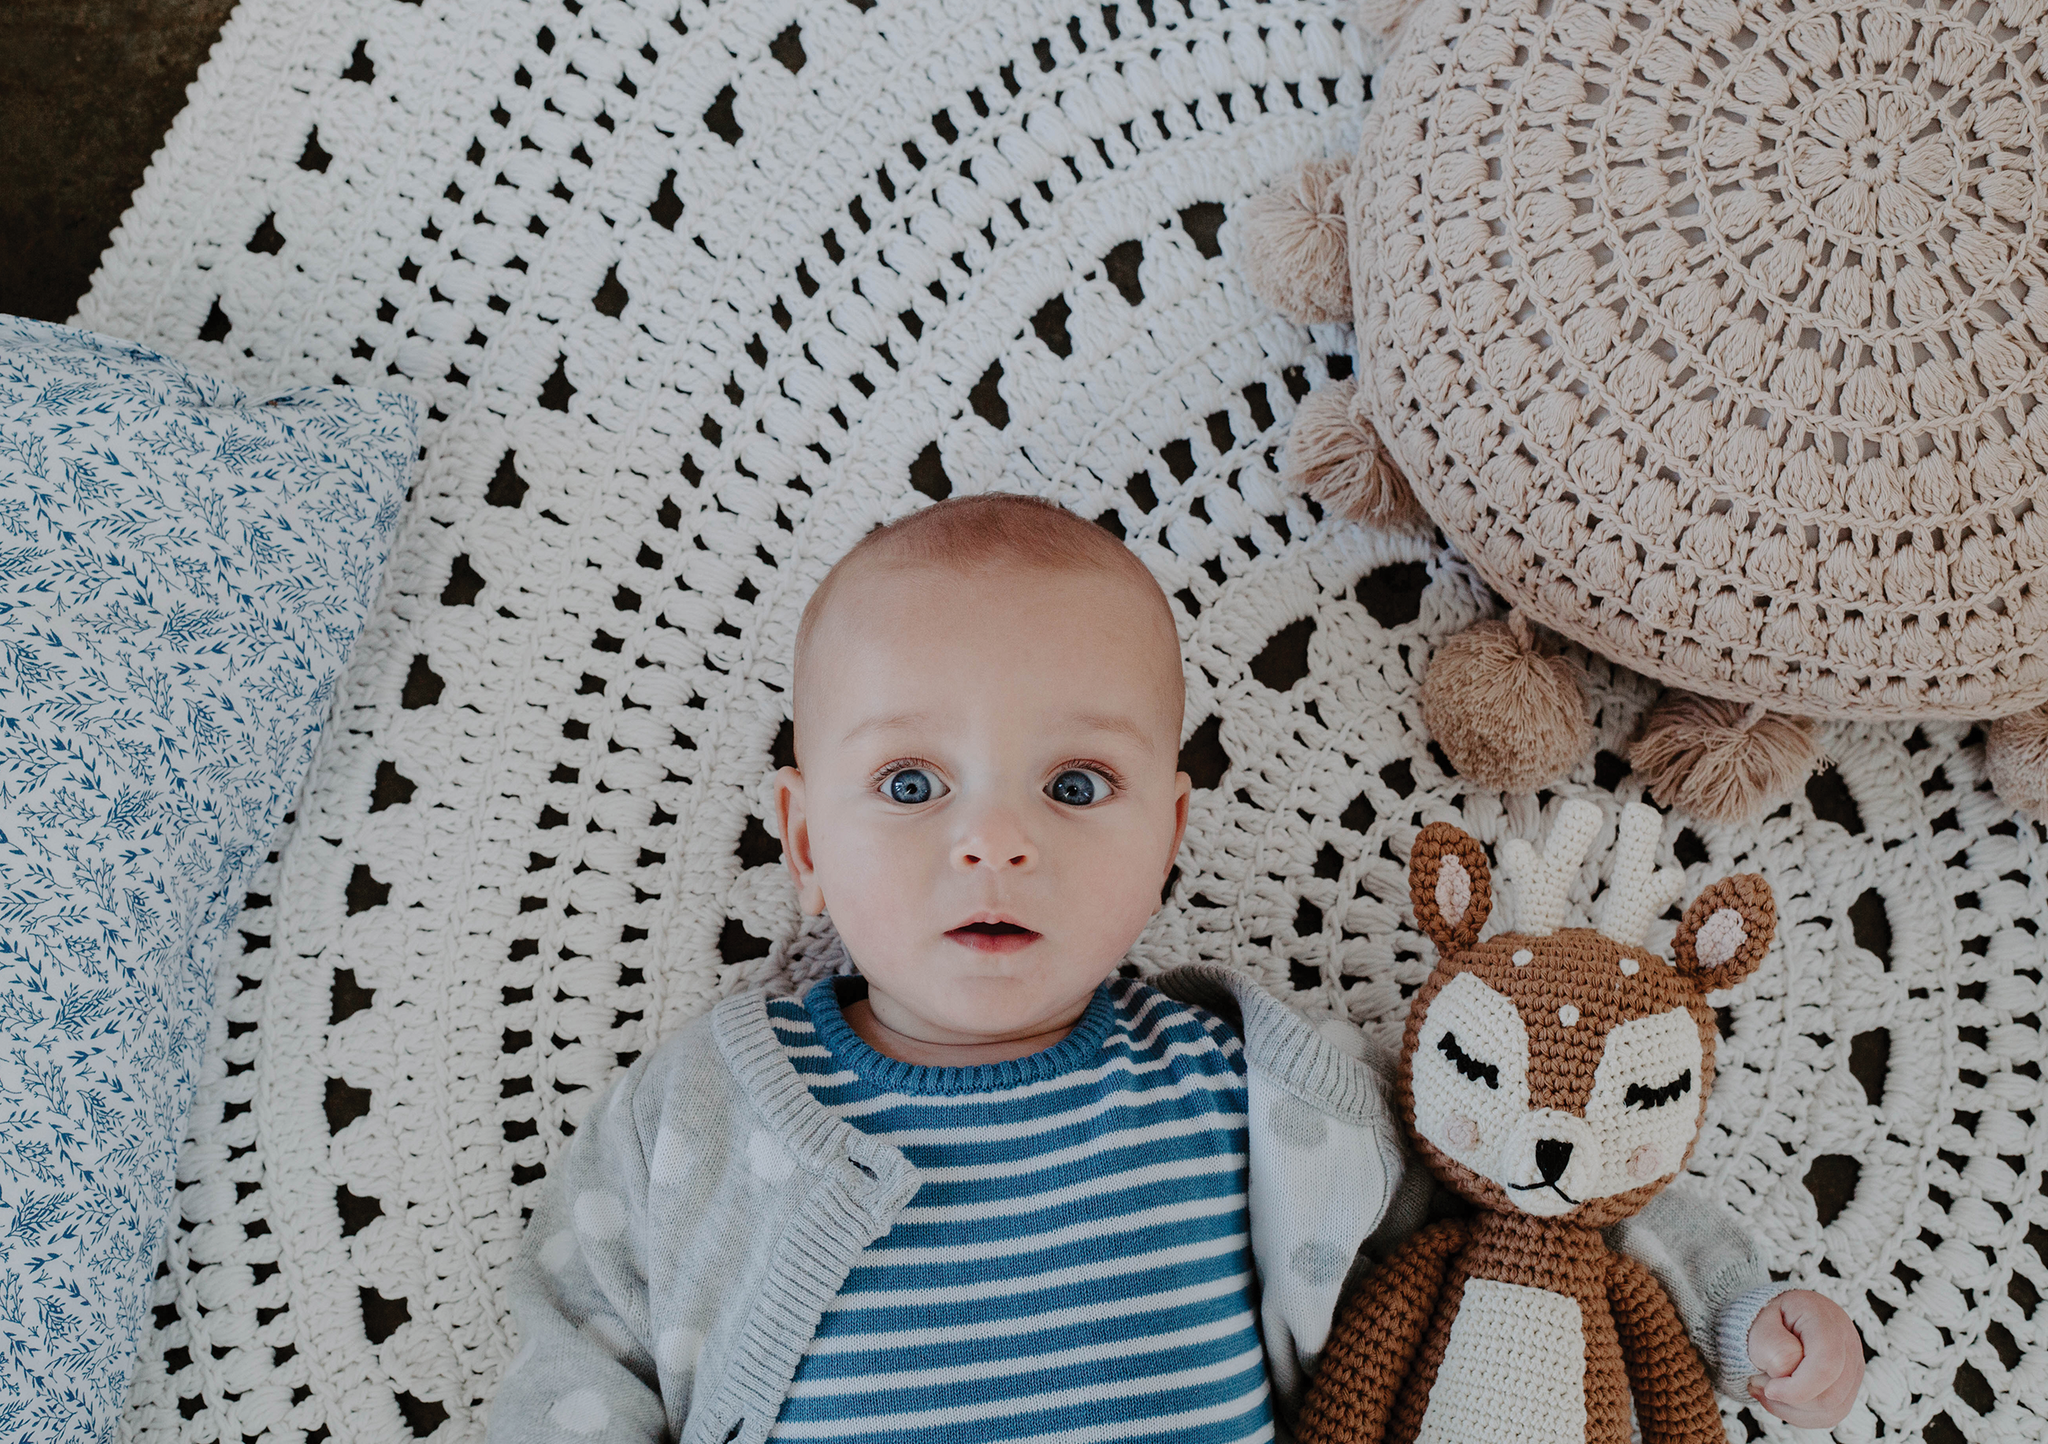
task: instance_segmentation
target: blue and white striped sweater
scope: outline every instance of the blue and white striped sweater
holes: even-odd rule
[[[1218,1018],[1123,978],[1101,987],[1074,1031],[1052,1048],[1014,1062],[970,1068],[923,1067],[887,1059],[858,1040],[840,1011],[862,984],[847,978],[820,982],[803,1001],[771,1000],[768,1021],[817,1102],[855,1128],[893,1144],[918,1168],[921,1186],[887,1233],[860,1256],[805,1351],[771,1437],[885,1444],[944,1444],[1015,1439],[1220,1444],[1273,1438],[1267,1383],[1253,1309],[1253,1266],[1247,1218],[1247,1096],[1242,1043]]]

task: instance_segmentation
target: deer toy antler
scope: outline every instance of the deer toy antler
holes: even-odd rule
[[[1602,815],[1597,805],[1577,799],[1564,802],[1551,829],[1544,853],[1539,857],[1530,843],[1521,839],[1509,839],[1499,846],[1504,870],[1514,882],[1516,896],[1518,931],[1530,934],[1548,934],[1563,924],[1570,885],[1600,826]]]
[[[1663,822],[1656,810],[1641,803],[1631,803],[1623,807],[1608,891],[1603,899],[1598,930],[1615,941],[1632,945],[1642,943],[1651,920],[1682,893],[1685,881],[1683,871],[1673,867],[1655,868],[1655,853]]]
[[[1563,925],[1571,884],[1601,825],[1602,811],[1590,802],[1576,799],[1565,802],[1556,815],[1545,850],[1540,856],[1525,839],[1509,839],[1500,846],[1503,868],[1515,884],[1518,931],[1533,935],[1548,934]],[[1656,868],[1654,857],[1663,822],[1656,810],[1641,803],[1629,803],[1622,809],[1610,882],[1601,907],[1599,930],[1615,941],[1631,945],[1641,944],[1652,919],[1682,892],[1685,874],[1677,868]]]

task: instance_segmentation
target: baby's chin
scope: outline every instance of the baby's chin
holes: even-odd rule
[[[1070,984],[1060,981],[1066,971],[1033,967],[1035,948],[1009,953],[987,953],[959,948],[964,957],[945,971],[944,979],[934,978],[928,995],[934,1007],[968,1020],[982,1021],[993,1030],[1007,1031],[1012,1025],[1054,1012],[1093,993],[1094,983],[1074,976]]]
[[[883,979],[867,973],[871,993],[879,991],[894,999],[900,1008],[958,1035],[997,1038],[1071,1022],[1084,1011],[1098,984],[1113,968],[1098,969],[1053,956],[1051,940],[1041,938],[1032,944],[1001,951],[945,943],[941,954],[911,976],[896,975]]]

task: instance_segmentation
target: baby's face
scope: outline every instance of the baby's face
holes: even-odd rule
[[[1155,911],[1185,823],[1189,780],[1176,770],[1181,699],[1178,649],[1162,611],[1129,580],[1090,572],[1050,573],[1007,568],[979,575],[873,567],[847,579],[815,631],[797,703],[799,766],[777,776],[785,853],[807,912],[827,910],[869,986],[876,1017],[927,1042],[969,1044],[1026,1036],[1067,1021],[1114,969]]]

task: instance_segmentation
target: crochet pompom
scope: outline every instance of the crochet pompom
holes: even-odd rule
[[[1373,425],[1358,411],[1356,382],[1348,379],[1319,387],[1302,402],[1289,433],[1283,477],[1346,518],[1387,529],[1409,529],[1428,525],[1428,518],[1417,497],[1387,453]]]
[[[1359,21],[1370,35],[1390,37],[1416,7],[1416,0],[1362,0],[1357,10]]]
[[[1458,773],[1484,786],[1515,794],[1531,793],[1568,772],[1590,749],[1593,736],[1578,670],[1568,658],[1539,652],[1530,623],[1517,611],[1505,621],[1483,621],[1439,644],[1428,665],[1420,692],[1422,720]]]
[[[1986,765],[1992,784],[2005,804],[2048,822],[2048,706],[1994,721],[1989,727],[1986,748]]]
[[[1679,807],[1705,820],[1735,825],[1752,819],[1765,808],[1790,796],[1823,760],[1815,744],[1812,720],[1767,712],[1762,706],[1669,690],[1646,717],[1629,759],[1659,805]]]
[[[1353,320],[1345,204],[1351,168],[1349,159],[1308,161],[1290,180],[1252,199],[1240,213],[1237,247],[1241,270],[1255,294],[1278,310],[1303,323]]]

